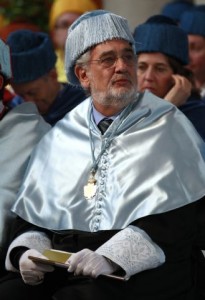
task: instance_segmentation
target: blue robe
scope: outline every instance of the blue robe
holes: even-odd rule
[[[202,99],[191,96],[185,104],[178,107],[186,116],[192,123],[204,141],[205,141],[205,99]]]

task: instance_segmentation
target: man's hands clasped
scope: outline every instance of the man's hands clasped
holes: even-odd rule
[[[69,265],[68,272],[73,272],[75,276],[80,275],[89,276],[95,278],[102,274],[107,275],[111,274],[118,269],[118,266],[103,256],[95,252],[88,249],[84,249],[80,251],[71,255],[70,258],[64,263]],[[46,257],[34,249],[30,249],[25,252],[21,257],[19,263],[19,267],[22,278],[25,283],[31,285],[37,285],[42,283],[44,279],[45,273],[54,271],[54,267],[50,265],[38,262],[35,262],[30,259],[29,256],[33,256],[46,259]]]

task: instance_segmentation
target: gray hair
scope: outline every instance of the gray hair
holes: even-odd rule
[[[89,62],[91,54],[91,52],[89,49],[88,51],[81,55],[76,61],[76,65],[82,66],[87,64]]]

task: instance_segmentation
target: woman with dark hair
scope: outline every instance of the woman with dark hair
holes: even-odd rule
[[[193,75],[191,71],[186,68],[188,61],[188,39],[186,33],[181,29],[177,25],[173,20],[168,17],[160,15],[156,15],[151,17],[144,23],[136,27],[134,33],[134,37],[136,42],[137,64],[137,70],[138,90],[141,91],[149,90],[154,94],[176,105],[187,117],[193,124],[200,135],[205,141],[205,101],[201,99],[199,92],[195,86]]]

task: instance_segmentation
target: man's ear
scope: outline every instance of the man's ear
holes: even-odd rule
[[[75,74],[79,80],[81,84],[84,89],[88,89],[90,85],[90,83],[89,79],[87,75],[87,71],[86,69],[81,67],[82,66],[77,65],[74,70],[75,72]]]
[[[4,83],[4,79],[2,75],[0,73],[0,91],[3,87]]]

